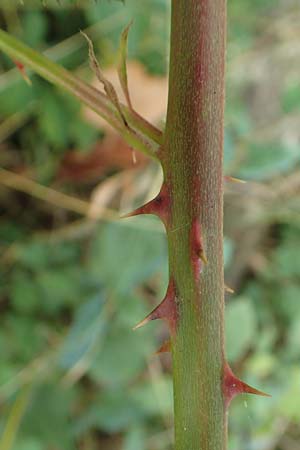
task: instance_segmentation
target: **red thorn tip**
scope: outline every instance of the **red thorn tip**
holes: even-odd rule
[[[31,86],[32,84],[32,83],[26,72],[25,67],[20,61],[15,60],[14,62],[22,77],[27,84]]]
[[[248,183],[246,181],[235,177],[230,176],[226,176],[224,177],[225,181],[236,183],[244,184]]]
[[[177,312],[175,294],[174,281],[170,280],[166,295],[160,304],[144,319],[135,326],[132,330],[135,330],[145,325],[149,322],[153,320],[160,319],[166,320],[168,322],[171,332],[175,331],[177,319]]]
[[[224,286],[225,292],[232,294],[234,294],[235,293],[234,289],[233,289],[230,287],[226,285]]]
[[[152,214],[156,215],[161,218],[162,221],[166,223],[168,219],[169,215],[170,204],[169,197],[167,189],[165,185],[163,185],[158,195],[153,199],[144,205],[138,208],[132,212],[126,215],[122,216],[122,218],[127,218],[139,215],[146,214]]]
[[[263,396],[267,397],[271,397],[270,395],[254,388],[247,384],[242,381],[235,376],[232,371],[228,364],[226,362],[224,369],[223,390],[225,401],[226,406],[228,406],[234,397],[239,394],[245,394],[245,393]]]
[[[155,354],[158,355],[162,353],[172,352],[171,351],[171,342],[169,339],[167,342],[166,340],[156,352]]]

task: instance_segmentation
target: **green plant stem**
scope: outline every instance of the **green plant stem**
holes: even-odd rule
[[[171,223],[167,230],[168,238],[170,274],[177,288],[178,320],[176,334],[172,339],[173,369],[174,373],[175,445],[176,450],[224,450],[226,446],[226,414],[222,389],[224,358],[224,333],[223,329],[224,313],[223,244],[223,177],[222,173],[224,96],[224,70],[226,11],[226,0],[172,0],[170,69],[169,82],[169,98],[164,149],[162,161],[166,181],[170,187],[171,209]],[[193,261],[192,224],[199,220],[203,246],[208,262],[202,266],[202,273],[197,277]]]
[[[129,124],[135,130],[135,134],[120,121],[118,112],[110,102],[106,95],[81,80],[73,75],[68,71],[41,54],[35,51],[4,31],[0,29],[0,49],[12,58],[13,60],[21,62],[25,67],[33,70],[50,82],[64,89],[76,97],[96,112],[118,131],[130,145],[156,159],[155,151],[161,143],[162,139],[162,132],[148,122],[137,113],[132,111],[124,105],[120,105]],[[150,145],[152,141],[156,146]]]

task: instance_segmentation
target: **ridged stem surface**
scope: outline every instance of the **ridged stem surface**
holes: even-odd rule
[[[223,231],[223,186],[222,163],[223,159],[224,69],[226,14],[226,0],[172,0],[171,29],[171,42],[168,109],[164,146],[161,157],[167,186],[170,194],[170,219],[167,229],[169,252],[170,275],[175,285],[178,316],[176,332],[172,337],[175,413],[175,450],[226,450],[226,414],[222,389],[222,382],[224,363],[224,328]],[[207,258],[207,265],[198,257]]]

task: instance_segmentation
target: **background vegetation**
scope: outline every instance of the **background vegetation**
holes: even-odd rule
[[[0,271],[0,350],[0,450],[166,450],[172,447],[172,404],[171,363],[169,355],[154,356],[166,335],[163,325],[155,323],[133,333],[132,328],[164,294],[167,280],[167,251],[162,226],[152,217],[118,220],[119,214],[129,211],[159,190],[161,175],[154,164],[134,153],[107,127],[73,99],[34,74],[30,74],[32,85],[28,87],[10,59],[1,54],[0,95]],[[297,450],[300,442],[300,206],[299,143],[300,95],[299,72],[300,44],[300,9],[298,0],[229,0],[226,128],[225,139],[225,173],[248,180],[247,184],[225,183],[225,232],[226,282],[236,293],[226,298],[227,353],[236,373],[249,383],[272,394],[272,399],[244,397],[234,400],[230,412],[230,450]],[[1,26],[86,79],[93,79],[88,63],[86,42],[78,30],[85,30],[93,40],[101,63],[111,74],[121,29],[133,18],[129,44],[131,90],[138,109],[163,126],[165,107],[170,1],[163,0],[127,0],[125,7],[119,2],[87,2],[81,7],[72,2],[38,4],[4,1],[0,16]]]

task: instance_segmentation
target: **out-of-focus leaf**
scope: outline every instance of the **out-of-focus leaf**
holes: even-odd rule
[[[103,307],[105,302],[104,297],[101,295],[90,300],[78,308],[73,324],[70,329],[68,334],[63,343],[59,353],[59,365],[66,370],[71,368],[91,351],[95,345],[103,335],[106,330],[106,324],[105,317],[103,313]]]
[[[5,349],[5,353],[10,356],[16,365],[25,364],[32,358],[40,352],[45,343],[45,337],[41,331],[41,327],[39,323],[36,323],[32,317],[23,316],[19,316],[15,314],[11,314],[6,316],[4,323],[4,327],[6,334],[6,340],[7,344]]]
[[[235,152],[234,143],[234,142],[229,130],[225,127],[224,136],[224,165],[225,171],[232,161],[233,161]]]
[[[275,356],[267,353],[257,353],[251,357],[247,363],[247,373],[250,373],[257,377],[263,378],[264,377],[271,375],[273,371],[276,366],[277,361]]]
[[[265,144],[261,145],[253,144],[248,146],[246,155],[242,165],[238,172],[238,176],[243,179],[256,180],[267,180],[277,175],[282,174],[290,170],[300,161],[299,148],[295,146],[287,147],[283,147],[271,142],[269,146]]]
[[[74,390],[67,388],[62,388],[57,385],[43,384],[45,385],[37,387],[33,396],[26,415],[23,420],[20,431],[24,435],[33,438],[40,439],[43,444],[43,448],[56,448],[58,443],[60,447],[66,450],[74,450],[75,444],[69,424],[70,416],[76,396]]]
[[[11,282],[10,295],[12,304],[14,308],[17,313],[26,314],[35,312],[39,309],[41,300],[38,289],[29,275],[24,272],[19,271],[14,273]]]
[[[56,148],[66,148],[68,141],[68,129],[70,122],[70,117],[65,102],[62,102],[62,98],[57,97],[55,89],[51,89],[43,91],[41,100],[41,109],[38,118],[40,128],[45,137],[47,138],[48,142]]]
[[[66,265],[78,260],[80,256],[77,246],[73,243],[70,244],[66,243],[61,243],[59,246],[33,240],[26,244],[20,245],[15,252],[18,263],[19,262],[27,268],[32,270],[35,272],[39,272],[51,265],[55,265],[57,267],[60,265]]]
[[[277,276],[279,275],[282,277],[298,277],[300,273],[300,261],[297,243],[297,241],[288,239],[284,244],[279,246],[275,251],[274,260],[274,265],[276,268]]]
[[[69,267],[64,270],[46,270],[39,273],[36,279],[36,284],[40,290],[41,296],[41,308],[46,312],[50,314],[56,313],[66,306],[76,304],[79,300],[80,290],[78,290],[81,274],[78,267]]]
[[[99,400],[93,403],[88,409],[87,413],[77,421],[74,427],[74,433],[79,434],[92,427],[110,433],[114,433],[122,431],[140,422],[142,418],[139,409],[126,390],[114,389],[112,390],[106,389],[101,395]]]
[[[288,331],[287,343],[285,347],[284,355],[289,357],[289,359],[295,360],[299,359],[300,353],[300,315],[296,316],[290,327]],[[299,302],[299,296],[298,298],[298,304]]]
[[[140,285],[152,275],[160,270],[164,270],[167,265],[167,261],[166,242],[163,233],[155,231],[151,231],[151,222],[147,217],[148,229],[140,227],[129,227],[119,223],[107,224],[100,231],[93,244],[90,261],[92,273],[101,274],[102,281],[110,286],[117,295],[126,294],[137,285]],[[157,226],[157,221],[153,220],[153,226]]]
[[[39,440],[34,438],[35,437],[29,438],[25,438],[21,437],[14,446],[13,449],[14,450],[44,450],[43,444],[42,441]]]
[[[96,129],[87,123],[81,120],[74,120],[70,125],[70,134],[72,138],[77,149],[81,152],[89,150],[92,144],[95,143],[97,137],[98,137],[99,133]]]
[[[277,313],[279,314],[282,320],[288,322],[286,323],[291,323],[295,318],[300,317],[300,312],[299,289],[299,285],[295,283],[287,283],[285,285],[281,284],[275,288],[272,297],[272,302],[276,308]]]
[[[41,270],[42,268],[47,266],[49,258],[49,254],[47,252],[47,248],[45,245],[35,242],[30,242],[29,244],[18,247],[16,251],[16,257],[18,261],[26,267],[35,270]]]
[[[32,88],[27,85],[20,76],[20,80],[4,88],[0,86],[1,101],[0,104],[0,114],[7,116],[14,114],[21,110],[24,111],[27,105],[29,105],[35,97],[34,93]]]
[[[300,417],[299,401],[300,395],[300,371],[298,366],[290,374],[288,387],[285,393],[280,400],[278,407],[280,414],[283,414],[284,416],[297,423],[299,423]]]
[[[145,368],[147,359],[155,350],[155,341],[150,339],[150,331],[141,331],[138,336],[138,332],[133,332],[131,328],[112,327],[98,356],[94,362],[90,370],[90,374],[92,378],[105,385],[118,386],[127,384]]]
[[[160,415],[164,417],[171,417],[173,409],[173,385],[171,377],[167,376],[157,376],[152,379],[151,382],[147,381],[140,384],[133,390],[132,397],[145,415],[152,417]]]
[[[27,44],[33,47],[37,47],[44,39],[46,35],[48,26],[48,22],[45,15],[41,11],[35,10],[27,11],[21,16],[22,20],[23,30],[22,30]]]
[[[138,426],[134,427],[131,427],[127,432],[124,437],[123,450],[145,450],[146,448],[146,435],[145,431],[142,426]]]
[[[223,242],[224,260],[224,265],[225,267],[229,265],[230,262],[233,255],[234,245],[232,240],[228,238],[225,237]]]
[[[226,342],[228,359],[231,361],[235,361],[244,355],[247,350],[254,346],[256,335],[256,321],[255,312],[252,304],[250,300],[246,298],[239,298],[230,302],[226,307]]]
[[[297,82],[288,85],[284,91],[282,95],[282,106],[285,112],[289,113],[300,108],[300,89],[299,80],[295,81]]]

